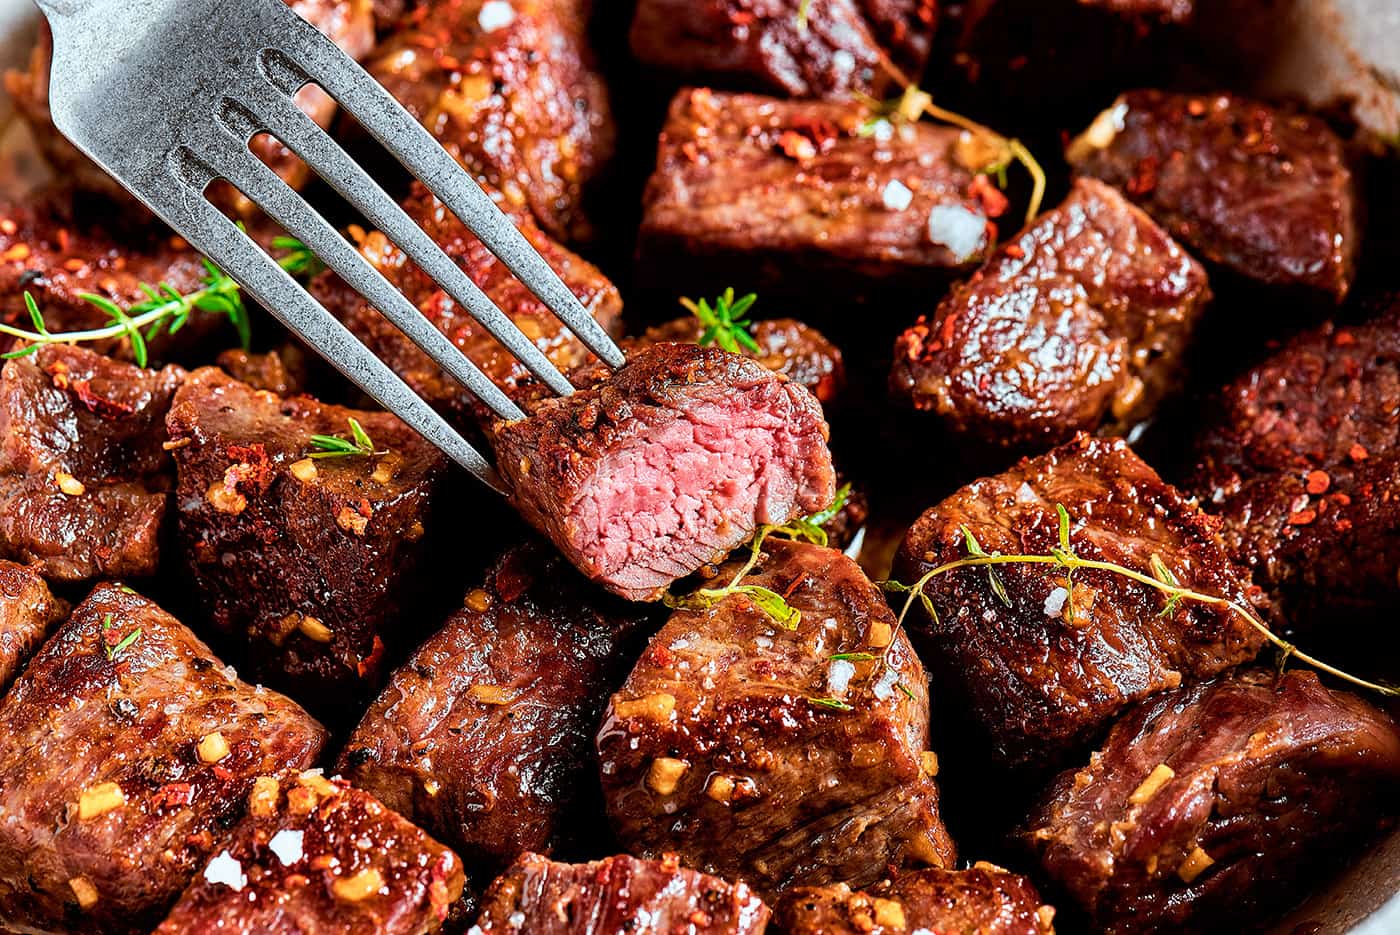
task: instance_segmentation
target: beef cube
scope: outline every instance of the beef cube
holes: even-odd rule
[[[256,777],[312,765],[326,740],[325,730],[290,699],[240,680],[194,634],[154,604],[122,585],[98,585],[33,659],[0,703],[0,858],[0,923],[33,931],[125,933],[149,932],[217,846],[218,835],[240,816]]]
[[[1106,185],[1081,178],[1065,201],[1002,246],[979,272],[948,295],[931,318],[922,318],[896,340],[890,392],[919,410],[934,412],[954,434],[990,448],[1037,449],[1064,442],[1080,431],[1121,434],[1147,418],[1179,380],[1181,359],[1210,294],[1204,269],[1147,216]]]
[[[1057,564],[1002,564],[995,569],[1003,600],[985,568],[960,568],[932,577],[924,591],[938,612],[938,620],[911,612],[916,634],[928,642],[924,657],[938,665],[939,684],[958,696],[987,734],[999,758],[1012,763],[1049,762],[1090,739],[1127,706],[1155,693],[1219,673],[1258,654],[1264,637],[1236,613],[1221,607],[1185,600],[1167,609],[1165,595],[1110,571],[1078,568],[1071,583]],[[1254,589],[1247,574],[1229,561],[1216,523],[1155,473],[1122,442],[1081,437],[1042,456],[1024,460],[1004,473],[971,483],[922,515],[906,535],[895,562],[895,578],[910,585],[936,567],[968,556],[968,534],[988,553],[1049,555],[1060,546],[1058,505],[1068,513],[1071,548],[1080,558],[1111,562],[1150,576],[1155,555],[1182,586],[1248,606]]]
[[[592,359],[587,350],[454,215],[419,185],[403,207],[561,371],[568,372]],[[538,385],[527,369],[381,234],[372,233],[361,242],[362,253],[508,395],[524,400]],[[421,396],[462,423],[492,418],[472,395],[437,366],[377,310],[330,272],[313,283],[313,291],[344,323]],[[511,219],[606,330],[617,331],[622,304],[618,290],[592,265],[545,235],[526,213],[506,208]]]
[[[646,609],[597,592],[548,546],[532,543],[507,552],[490,572],[484,585],[468,592],[464,606],[398,670],[353,734],[339,760],[342,774],[494,874],[525,851],[550,852],[560,840],[569,815],[593,780],[590,759],[592,737],[607,696],[620,681],[633,654],[620,653],[646,621]]]
[[[1326,688],[1312,672],[1292,671],[1282,676],[1253,670],[1159,695],[1120,720],[1085,767],[1063,773],[1030,820],[1026,841],[1039,855],[1043,870],[1088,913],[1096,932],[1238,932],[1242,919],[1259,928],[1297,899],[1313,878],[1310,872],[1335,870],[1345,848],[1375,833],[1377,820],[1387,818],[1400,777],[1400,733],[1391,718],[1359,698]]]
[[[533,0],[505,5],[484,0],[437,0],[384,43],[367,68],[402,102],[477,179],[503,195],[506,208],[528,212],[551,236],[563,240],[587,239],[591,232],[580,205],[586,184],[602,169],[612,155],[615,133],[605,85],[596,70],[586,32],[591,0]]]
[[[344,409],[303,396],[285,399],[237,382],[214,367],[194,372],[175,398],[166,422],[178,469],[179,532],[191,572],[215,627],[248,643],[252,669],[272,683],[295,688],[314,707],[338,706],[373,689],[380,677],[386,650],[413,636],[407,625],[414,569],[423,551],[429,503],[446,472],[444,456],[391,414]],[[313,435],[349,437],[348,421],[354,418],[372,440],[373,454],[314,459]]]
[[[585,864],[556,863],[536,854],[525,854],[498,879],[485,894],[483,911],[468,935],[505,935],[522,932],[531,935],[670,935],[679,931],[695,935],[763,935],[770,911],[743,882],[734,883],[681,867],[674,855],[659,861],[640,860],[623,855]]]
[[[232,349],[219,354],[216,362],[219,367],[235,379],[256,389],[271,392],[281,396],[299,395],[305,391],[308,380],[308,367],[305,355],[300,346],[292,343],[287,343],[274,350],[264,353],[253,353],[240,349]]]
[[[792,886],[846,882],[857,888],[878,881],[889,866],[909,862],[951,867],[955,851],[939,817],[936,758],[928,750],[928,688],[924,670],[881,594],[853,561],[832,549],[771,538],[762,546],[767,559],[742,579],[743,587],[704,610],[679,609],[656,635],[621,689],[612,698],[597,739],[603,785],[613,829],[629,852],[650,858],[673,852],[702,871],[747,882],[766,897]],[[755,587],[777,593],[802,617],[790,630],[755,601]],[[722,568],[717,581],[730,581],[742,568],[737,560]]]
[[[1043,904],[1033,884],[1027,878],[980,861],[970,869],[958,871],[933,868],[907,872],[862,891],[854,891],[844,884],[799,888],[789,892],[776,909],[778,927],[788,935],[903,935],[907,932],[974,932],[980,935],[1053,935],[1054,908]]]
[[[753,361],[715,348],[684,344],[659,344],[637,355],[607,380],[567,397],[543,399],[525,420],[497,424],[493,432],[497,463],[523,516],[552,539],[578,569],[616,593],[634,600],[657,600],[671,582],[694,572],[751,538],[758,524],[780,524],[827,507],[835,496],[834,474],[820,405],[807,391]]]
[[[1338,303],[1347,295],[1354,277],[1359,238],[1357,193],[1341,139],[1320,119],[1226,94],[1193,95],[1139,89],[1123,95],[1071,145],[1067,154],[1075,170],[1118,187],[1185,245],[1209,261],[1257,282],[1301,289]]]
[[[213,931],[254,935],[299,935],[316,932],[356,935],[418,935],[438,930],[465,886],[459,857],[367,793],[349,787],[347,781],[326,779],[317,771],[308,771],[291,779],[259,778],[249,799],[249,812],[181,897],[154,935],[194,935]]]
[[[639,275],[671,292],[677,283],[709,291],[716,282],[743,284],[767,296],[778,292],[812,297],[835,289],[858,298],[877,292],[938,287],[979,261],[989,246],[985,210],[973,195],[974,173],[960,165],[956,153],[961,130],[925,122],[892,127],[859,102],[793,102],[752,95],[688,88],[674,98],[660,140],[657,167],[645,192]]]
[[[34,569],[0,560],[0,695],[6,690],[30,656],[47,638],[53,627],[67,615],[67,603],[53,596],[44,580]]]
[[[638,60],[705,81],[793,97],[849,97],[853,91],[879,97],[894,81],[882,62],[889,61],[914,76],[921,74],[930,51],[937,13],[936,0],[835,0],[814,4],[800,0],[639,0],[631,30],[631,47]]]
[[[166,511],[171,484],[169,456],[163,451],[162,421],[185,374],[178,366],[151,372],[72,345],[43,345],[35,354],[8,361],[0,373],[0,556],[32,564],[50,581],[73,582],[112,576],[154,575],[159,563],[159,534]]]

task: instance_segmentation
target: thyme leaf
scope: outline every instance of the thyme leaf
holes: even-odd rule
[[[372,440],[358,420],[350,416],[347,420],[351,438],[347,439],[341,436],[319,435],[311,435],[310,440],[313,449],[308,456],[313,459],[324,459],[357,456],[374,456],[388,453],[376,449]]]
[[[707,299],[694,300],[682,297],[680,304],[693,314],[705,327],[697,343],[701,346],[716,344],[730,353],[741,353],[743,348],[757,354],[762,350],[752,336],[753,322],[746,321],[745,317],[757,300],[756,294],[751,293],[736,299],[734,289],[730,287],[714,300],[713,306]]]
[[[831,661],[837,661],[866,662],[875,661],[881,657],[868,652],[844,652],[832,654],[827,658]]]
[[[112,645],[107,644],[104,636],[103,641],[104,650],[108,660],[116,661],[120,654],[136,642],[142,636],[142,628],[137,628],[116,644]],[[100,630],[105,634],[113,625],[113,619],[111,614],[105,614]]]
[[[840,699],[828,697],[806,697],[807,702],[815,706],[821,707],[844,712],[848,712],[854,710],[852,706]]]

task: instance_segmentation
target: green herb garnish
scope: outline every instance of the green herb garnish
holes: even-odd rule
[[[815,706],[822,707],[844,712],[853,711],[853,707],[844,701],[836,698],[825,697],[821,698],[813,697],[807,697],[806,701]]]
[[[142,636],[142,629],[138,628],[114,645],[108,645],[104,637],[103,644],[107,659],[113,661],[117,660],[120,654],[136,642]],[[101,628],[102,632],[106,632],[113,626],[112,614],[105,614]]]
[[[732,353],[741,353],[741,347],[758,354],[761,350],[751,333],[752,323],[743,320],[756,301],[757,296],[751,293],[736,300],[733,287],[727,289],[714,302],[713,307],[706,299],[694,300],[683,298],[679,302],[705,326],[697,344],[703,347],[713,343]]]
[[[341,436],[313,435],[309,439],[314,450],[307,456],[314,459],[322,459],[359,456],[372,456],[385,454],[388,452],[376,450],[373,442],[358,420],[350,416],[347,420],[351,437],[347,439]]]

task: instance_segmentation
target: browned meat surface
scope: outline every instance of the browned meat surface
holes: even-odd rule
[[[1257,582],[1277,593],[1298,626],[1309,626],[1309,609],[1382,608],[1400,605],[1400,588],[1395,573],[1400,564],[1400,378],[1400,308],[1399,304],[1375,319],[1358,326],[1327,325],[1300,336],[1224,389],[1196,443],[1198,462],[1191,485],[1207,509],[1222,516],[1225,538],[1236,559],[1252,568]]]
[[[1340,303],[1353,281],[1359,240],[1357,195],[1342,142],[1323,120],[1226,94],[1189,95],[1144,90],[1125,93],[1067,151],[1074,170],[1117,186],[1183,243],[1204,258],[1259,282],[1304,288]]]
[[[886,57],[909,75],[920,75],[929,53],[938,10],[936,0],[828,0],[818,3],[795,0],[639,0],[631,29],[631,47],[638,60],[700,80],[795,97],[844,97],[856,92],[878,96],[894,82],[881,63]]]
[[[719,283],[751,288],[765,296],[780,291],[814,294],[839,288],[854,298],[880,288],[926,289],[944,284],[951,274],[969,268],[987,251],[986,210],[970,190],[975,176],[956,160],[959,130],[922,121],[905,130],[876,122],[865,104],[785,100],[688,88],[675,96],[660,140],[657,167],[646,189],[639,276],[672,289],[675,279],[708,293]]]
[[[614,830],[629,852],[653,858],[672,851],[693,867],[731,879],[744,879],[761,893],[772,894],[793,886],[845,882],[857,887],[877,882],[889,866],[910,863],[952,867],[955,851],[939,817],[935,758],[928,751],[928,687],[924,670],[878,588],[841,552],[772,538],[763,546],[768,558],[742,581],[784,595],[788,606],[802,612],[796,629],[786,629],[743,592],[728,595],[707,610],[678,610],[652,640],[623,687],[612,697],[598,737],[603,786]],[[723,566],[715,582],[728,582],[741,568],[738,561]]]
[[[634,653],[624,652],[647,619],[648,609],[624,602],[596,590],[544,544],[530,544],[507,551],[480,586],[466,593],[465,605],[398,670],[351,737],[340,759],[340,770],[356,784],[459,850],[468,861],[495,873],[525,851],[551,852],[565,832],[576,809],[597,808],[592,797],[580,794],[592,786],[591,741],[608,694],[619,684]]]
[[[186,891],[154,935],[201,935],[212,931],[252,935],[304,935],[309,932],[348,935],[420,935],[438,930],[465,885],[462,866],[456,855],[366,793],[313,771],[280,781],[260,776],[249,798],[248,814],[229,836],[219,840],[220,849]]]
[[[778,928],[787,935],[901,935],[913,931],[937,933],[975,933],[979,935],[1053,935],[1054,908],[1043,904],[1031,880],[981,861],[970,869],[958,871],[933,868],[907,872],[858,892],[843,884],[821,887],[805,887],[792,890],[777,907],[775,915]]]
[[[265,353],[253,353],[239,349],[228,350],[218,355],[217,365],[233,378],[258,390],[263,390],[282,396],[296,395],[304,392],[308,379],[306,356],[299,345],[288,343],[276,349]]]
[[[586,864],[558,864],[536,854],[526,854],[493,883],[484,898],[484,908],[469,935],[505,935],[522,932],[531,935],[665,935],[763,935],[770,910],[742,882],[734,883],[681,867],[674,856],[659,861],[639,860],[624,855]]]
[[[924,657],[937,666],[940,688],[958,697],[989,736],[998,756],[1013,763],[1048,762],[1091,738],[1128,705],[1163,690],[1216,674],[1255,656],[1263,637],[1234,612],[1196,602],[1181,602],[1165,615],[1165,595],[1109,571],[1078,569],[1070,593],[1063,568],[1051,564],[1004,564],[996,569],[1007,600],[997,598],[984,568],[961,568],[932,578],[925,591],[940,615],[935,623],[917,605],[909,618],[928,645]],[[988,553],[1050,555],[1059,544],[1058,503],[1069,513],[1071,548],[1080,558],[1109,561],[1151,576],[1150,558],[1155,554],[1184,587],[1249,605],[1250,578],[1229,560],[1215,522],[1157,475],[1122,442],[1081,437],[1040,457],[1023,460],[1005,473],[973,482],[922,515],[906,535],[895,562],[895,578],[911,585],[933,568],[968,555],[965,528]]]
[[[285,399],[237,382],[214,367],[196,371],[176,396],[166,421],[177,464],[180,542],[214,627],[246,642],[254,671],[276,684],[293,686],[310,705],[324,711],[375,688],[381,676],[385,652],[413,636],[405,610],[418,586],[413,574],[423,548],[429,503],[445,473],[445,457],[388,413],[363,412],[325,404],[304,396]],[[311,460],[313,434],[350,437],[349,418],[359,421],[374,443],[375,454]]]
[[[115,934],[149,932],[212,853],[225,829],[241,815],[255,777],[312,765],[325,741],[325,730],[288,698],[238,680],[194,634],[155,605],[125,587],[107,583],[97,587],[35,657],[0,705],[0,923],[26,930]]]
[[[586,240],[591,231],[581,209],[584,188],[613,155],[614,130],[606,88],[595,68],[586,32],[592,0],[513,0],[508,4],[471,0],[433,0],[381,46],[368,68],[479,180],[502,194],[509,209],[529,212],[551,236],[564,240]]]
[[[1108,933],[1254,931],[1300,898],[1317,871],[1333,871],[1349,847],[1375,834],[1379,822],[1393,817],[1394,794],[1400,783],[1400,733],[1392,719],[1358,697],[1326,689],[1313,672],[1293,671],[1279,678],[1270,672],[1246,672],[1159,696],[1133,711],[1116,725],[1086,767],[1063,774],[1030,820],[1026,841],[1039,854],[1043,870],[1087,912],[1096,930]]]
[[[36,570],[53,581],[74,582],[100,577],[154,575],[159,563],[159,535],[171,485],[169,457],[164,453],[162,422],[185,372],[176,366],[150,372],[71,345],[46,345],[30,356],[8,361],[0,373],[0,556],[35,564]]]
[[[820,404],[803,388],[736,354],[689,344],[658,344],[636,355],[609,379],[567,397],[542,400],[525,420],[497,424],[492,432],[498,467],[524,517],[553,540],[578,569],[607,588],[632,600],[656,600],[671,582],[692,573],[751,538],[758,524],[781,524],[825,508],[835,497],[835,479]]]
[[[563,373],[593,359],[584,346],[432,195],[418,186],[404,208]],[[524,399],[537,385],[527,370],[429,278],[378,232],[363,239],[361,252],[507,394]],[[478,402],[372,307],[330,272],[313,283],[313,291],[382,359],[389,363],[417,393],[439,408],[467,423],[490,417]],[[592,265],[547,236],[523,212],[509,211],[511,218],[604,328],[616,332],[622,304],[616,288]]]
[[[1159,401],[1179,382],[1181,359],[1210,294],[1204,270],[1153,221],[1110,188],[1093,180],[1079,180],[1067,200],[1001,247],[978,273],[949,293],[931,318],[922,318],[896,340],[890,392],[918,409],[933,412],[955,433],[988,446],[1033,450],[1066,441],[1079,431],[1121,434],[1151,415]]]
[[[48,636],[53,627],[66,616],[68,609],[66,602],[53,596],[44,580],[34,569],[6,561],[0,561],[0,693],[4,692],[32,654]]]

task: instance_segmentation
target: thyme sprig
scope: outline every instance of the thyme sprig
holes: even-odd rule
[[[116,661],[124,651],[134,644],[142,635],[142,629],[138,627],[126,636],[116,644],[108,644],[103,637],[104,650],[108,660]],[[111,614],[105,614],[101,628],[104,634],[113,626],[113,619]]]
[[[338,435],[325,435],[317,434],[310,436],[310,442],[313,450],[307,456],[313,459],[323,459],[362,456],[368,457],[387,454],[387,451],[377,450],[372,440],[359,421],[350,416],[347,420],[350,435],[348,439]]]
[[[683,297],[679,302],[706,327],[697,342],[701,347],[714,343],[730,353],[740,353],[742,347],[758,354],[761,349],[750,333],[754,323],[744,319],[758,298],[752,293],[736,299],[734,290],[731,286],[715,299],[713,306],[706,299],[694,300]]]
[[[934,578],[964,568],[986,568],[990,571],[999,565],[1032,564],[1054,565],[1065,570],[1067,579],[1066,620],[1072,621],[1073,608],[1070,576],[1078,569],[1095,570],[1118,575],[1162,593],[1166,598],[1161,614],[1170,614],[1185,601],[1223,609],[1238,616],[1280,650],[1284,662],[1291,658],[1357,686],[1387,696],[1400,696],[1400,687],[1367,680],[1350,674],[1299,650],[1296,645],[1273,632],[1251,609],[1232,599],[1200,592],[1182,585],[1158,555],[1154,554],[1149,561],[1150,574],[1111,562],[1080,557],[1070,548],[1070,521],[1068,511],[1057,503],[1059,526],[1059,545],[1048,554],[990,554],[980,549],[971,552],[971,544],[976,541],[963,529],[970,550],[967,556],[933,567],[911,586],[893,580],[881,583],[888,592],[908,594],[897,618],[902,624],[917,597],[933,621],[938,621],[938,611],[924,589]]]

